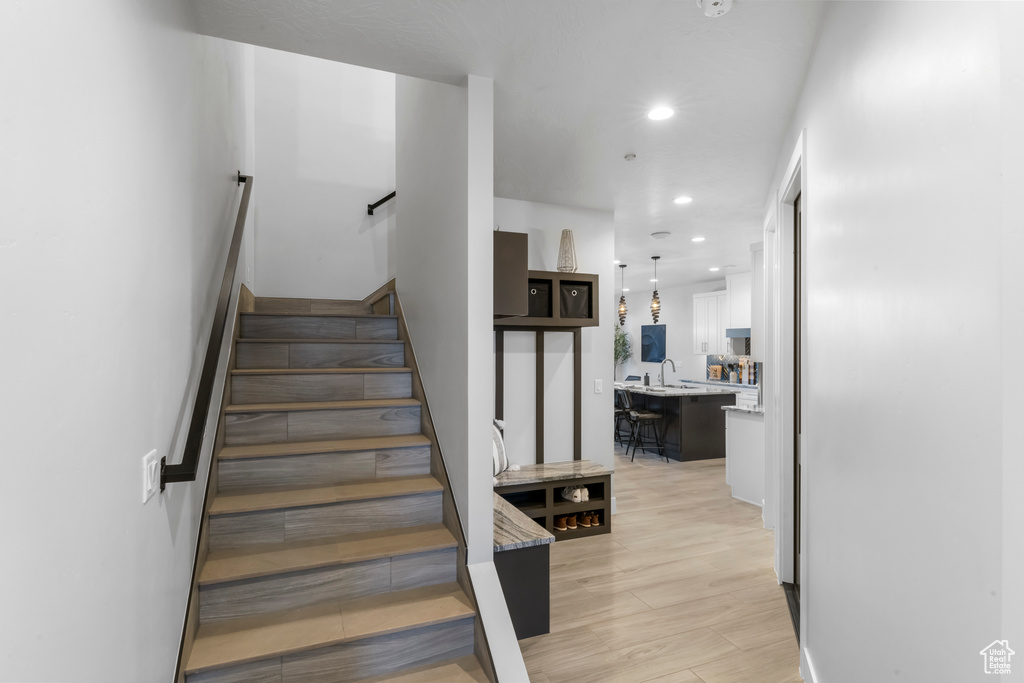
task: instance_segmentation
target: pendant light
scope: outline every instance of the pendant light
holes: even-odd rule
[[[624,294],[624,269],[626,265],[622,264],[619,265],[621,278],[620,285],[620,297],[618,309],[619,325],[623,326],[625,323],[627,312],[627,306]]]
[[[652,260],[654,260],[655,272],[655,286],[651,303],[651,311],[654,324],[657,324],[659,319],[661,304],[657,288],[657,261],[661,256],[651,256]]]

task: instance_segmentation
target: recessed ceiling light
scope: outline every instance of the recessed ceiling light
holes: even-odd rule
[[[634,153],[627,153],[623,158],[627,161],[632,161],[636,159],[636,154]]]
[[[697,0],[698,7],[704,12],[705,16],[712,18],[716,18],[728,13],[732,5],[732,0]]]
[[[622,291],[624,292],[628,292],[631,290],[628,288],[623,288]]]
[[[671,233],[667,231],[659,231],[653,232],[650,236],[655,239],[664,239],[670,236]]]
[[[613,264],[619,264],[620,262],[620,260],[613,260]]]
[[[655,277],[654,279],[651,279],[650,282],[655,283],[658,281]]]
[[[649,119],[657,121],[668,119],[674,115],[674,110],[668,107],[660,106],[649,111],[647,115]]]
[[[673,199],[674,203],[679,205],[688,204],[693,201],[692,197],[686,196],[680,196]]]
[[[710,266],[709,271],[714,272],[716,272],[720,270],[719,267],[711,267]]]
[[[696,243],[705,241],[706,238],[703,236],[696,236],[692,238],[691,237],[691,241]]]

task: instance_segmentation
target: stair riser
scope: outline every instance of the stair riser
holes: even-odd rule
[[[456,581],[456,550],[452,549],[401,556],[345,565],[315,569],[203,587],[200,592],[200,621],[204,623],[312,605],[324,601],[347,600],[412,588]]]
[[[210,550],[240,547],[258,544],[322,539],[345,535],[442,522],[442,499],[440,493],[354,501],[327,505],[210,516]]]
[[[385,675],[407,668],[429,664],[473,654],[474,618],[458,620],[284,656],[244,665],[187,676],[188,683],[347,683],[369,677]]]
[[[401,406],[397,407],[384,407],[278,412],[233,413],[226,415],[225,430],[225,444],[230,445],[246,445],[317,440],[345,439],[413,434],[420,432],[420,406]]]
[[[230,460],[218,461],[219,489],[225,491],[266,486],[311,486],[337,484],[389,477],[423,475],[430,473],[430,446],[346,452]]]
[[[364,315],[372,313],[371,307],[362,301],[354,300],[295,299],[291,298],[257,297],[255,304],[255,312],[260,313],[293,314],[305,314]]]
[[[357,339],[380,340],[393,340],[398,338],[397,320],[393,318],[357,318],[335,317],[252,315],[243,314],[241,322],[241,339],[337,339],[344,340]]]
[[[411,373],[384,372],[380,373],[279,375],[233,375],[232,380],[232,403],[237,405],[254,403],[356,400],[390,398],[410,398],[412,390]]]
[[[339,344],[325,343],[281,343],[265,342],[253,343],[239,342],[236,346],[236,364],[239,369],[332,368],[357,368],[404,367],[404,344],[377,342]]]

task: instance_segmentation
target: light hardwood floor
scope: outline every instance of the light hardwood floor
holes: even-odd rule
[[[725,482],[724,459],[670,464],[652,454],[638,454],[634,463],[617,448],[613,484],[618,509],[611,534],[555,543],[551,548],[551,633],[520,641],[532,683],[613,682],[784,683],[801,681],[797,646],[782,586],[778,586],[773,569],[773,532],[763,529],[760,508],[733,499]]]

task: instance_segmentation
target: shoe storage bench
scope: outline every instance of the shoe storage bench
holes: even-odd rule
[[[552,533],[557,541],[602,534],[611,533],[611,476],[613,471],[587,460],[524,465],[517,471],[508,470],[498,475],[494,491],[540,526]],[[585,512],[598,512],[601,526],[582,527],[558,531],[554,526],[555,517],[581,515]],[[589,501],[574,503],[561,498],[561,490],[567,486],[585,486],[589,493]]]

